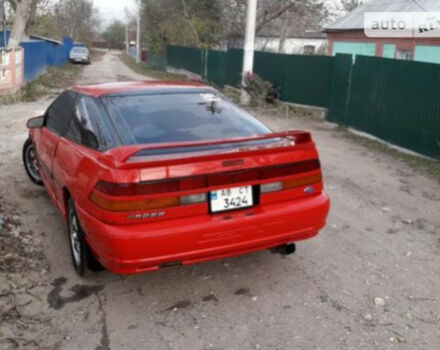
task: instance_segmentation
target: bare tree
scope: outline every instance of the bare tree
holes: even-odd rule
[[[315,29],[318,25],[328,14],[327,8],[324,1],[320,0],[267,0],[259,2],[258,11],[258,16],[256,30],[258,35],[265,35],[269,30],[271,34],[276,34],[280,39],[279,47],[283,49],[287,37],[291,34],[292,30],[299,31],[299,28],[304,29]],[[245,23],[246,0],[222,0],[224,11],[223,17],[224,39],[234,46],[241,44]],[[237,43],[230,42],[236,39]]]
[[[95,9],[91,0],[60,0],[55,6],[55,14],[58,24],[62,31],[63,35],[67,35],[76,40],[88,40],[94,31],[96,31],[99,24]]]
[[[247,0],[143,0],[143,31],[150,47],[163,49],[170,43],[188,46],[205,47],[223,47],[227,46],[242,47],[246,18]],[[325,16],[325,0],[260,0],[258,5],[257,34],[262,34],[270,28],[272,33],[281,38],[280,46],[282,47],[292,28],[304,27],[315,25]]]
[[[5,13],[4,0],[0,0],[0,21],[1,19],[3,26],[4,24],[4,20],[6,16]]]
[[[356,8],[364,3],[364,0],[341,0],[341,3],[344,9],[348,12],[350,12]]]
[[[15,0],[14,3],[15,10],[11,32],[8,43],[7,48],[10,49],[14,49],[18,47],[20,42],[25,34],[26,26],[31,14],[31,10],[34,0]]]

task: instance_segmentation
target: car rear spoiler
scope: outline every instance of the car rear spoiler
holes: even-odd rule
[[[100,155],[97,159],[105,165],[115,168],[137,168],[143,166],[151,166],[155,165],[188,163],[188,159],[199,161],[214,159],[230,158],[232,152],[224,149],[214,152],[189,152],[185,154],[177,153],[177,156],[171,157],[172,154],[162,155],[159,157],[155,156],[135,155],[143,151],[147,151],[210,146],[239,143],[264,140],[269,139],[284,139],[290,142],[279,143],[274,145],[264,144],[256,146],[232,148],[234,156],[242,157],[256,153],[271,153],[277,150],[282,150],[287,151],[302,145],[313,144],[310,132],[295,130],[293,131],[279,132],[240,138],[181,142],[132,145],[121,146],[110,150]]]

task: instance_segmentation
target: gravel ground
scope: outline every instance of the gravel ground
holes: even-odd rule
[[[42,112],[51,100],[47,98],[34,102],[0,107],[0,254],[0,349],[269,349],[439,349],[440,338],[440,185],[390,157],[365,148],[341,137],[325,123],[301,118],[286,118],[263,115],[258,117],[276,130],[295,128],[311,130],[320,151],[326,184],[332,203],[328,225],[317,238],[297,244],[297,254],[283,258],[265,251],[245,256],[188,267],[178,267],[125,278],[107,273],[91,274],[85,279],[77,278],[71,266],[65,225],[43,190],[28,180],[21,163],[21,148],[26,137],[25,120]],[[114,53],[110,53],[86,68],[78,78],[79,84],[144,78],[125,67]],[[27,259],[12,260],[16,254]]]

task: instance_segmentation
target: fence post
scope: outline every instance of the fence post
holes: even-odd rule
[[[350,65],[348,76],[348,83],[346,97],[344,106],[343,125],[348,127],[349,123],[349,109],[351,98],[352,90],[351,92],[352,88],[353,66],[354,66],[353,60]]]

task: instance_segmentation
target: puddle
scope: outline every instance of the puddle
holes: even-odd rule
[[[101,291],[105,287],[101,285],[90,286],[92,285],[75,285],[70,288],[71,295],[65,297],[61,296],[61,294],[63,287],[66,283],[68,279],[61,277],[54,280],[52,284],[54,288],[52,290],[48,295],[47,300],[50,308],[57,310],[61,309],[67,304],[73,302],[77,302],[87,298],[92,295],[94,295]]]

